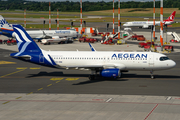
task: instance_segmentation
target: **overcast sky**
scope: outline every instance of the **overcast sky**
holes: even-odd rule
[[[29,1],[39,1],[52,2],[65,1],[67,1],[67,0],[28,0]],[[112,0],[82,0],[83,1],[88,1],[92,2],[99,1],[106,1],[104,2],[114,1]],[[120,0],[121,2],[130,1],[155,1],[153,0]],[[73,2],[79,1],[81,0],[69,0],[68,1],[73,1],[75,1]],[[119,0],[114,0],[115,2]],[[160,0],[155,0],[158,1]]]

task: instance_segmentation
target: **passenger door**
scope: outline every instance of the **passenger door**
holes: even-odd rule
[[[151,54],[150,53],[149,64],[150,67],[154,67],[154,56]]]

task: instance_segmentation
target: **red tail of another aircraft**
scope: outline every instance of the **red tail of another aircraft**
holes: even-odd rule
[[[175,11],[168,17],[169,18],[163,21],[165,21],[168,22],[166,21],[173,22],[175,17],[176,11]]]

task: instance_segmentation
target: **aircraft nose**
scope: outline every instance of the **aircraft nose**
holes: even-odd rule
[[[175,67],[176,66],[176,62],[172,61],[171,60],[170,67]]]

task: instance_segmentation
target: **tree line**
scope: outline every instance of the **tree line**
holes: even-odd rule
[[[22,10],[26,9],[30,11],[49,11],[49,2],[37,2],[33,1],[17,0],[10,0],[4,1],[6,0],[0,0],[0,10]],[[55,11],[58,9],[63,12],[79,12],[80,10],[80,2],[65,1],[63,2],[51,2],[51,11]],[[108,10],[112,9],[113,4],[112,0],[111,2],[106,2],[102,1],[94,2],[84,1],[83,4],[83,11],[95,11],[104,10]],[[150,2],[134,2],[136,1],[121,2],[121,9],[130,8],[153,8],[153,0]],[[179,8],[180,10],[180,0],[164,0],[163,6],[165,7],[163,8]],[[159,8],[160,6],[160,1],[156,1],[156,8]],[[115,0],[115,9],[119,8],[118,7],[118,2],[119,1]]]

